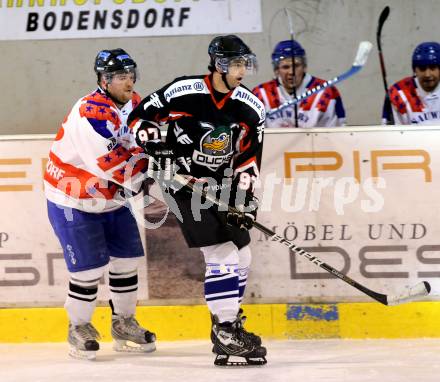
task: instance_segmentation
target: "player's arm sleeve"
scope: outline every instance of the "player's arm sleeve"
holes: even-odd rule
[[[390,98],[392,113],[393,113],[394,121],[395,125],[406,125],[411,124],[409,118],[407,111],[407,106],[399,93],[398,88],[394,85],[390,88],[389,93]]]
[[[74,146],[82,148],[79,152],[82,160],[85,165],[85,170],[95,175],[99,178],[112,182],[135,192],[139,191],[144,177],[143,173],[146,169],[147,163],[145,156],[140,149],[128,149],[117,143],[114,133],[115,129],[113,122],[106,119],[101,119],[93,118],[89,115],[81,115],[82,111],[80,107],[80,117],[78,121],[79,126],[71,136]]]
[[[342,99],[338,90],[336,90],[337,93],[334,99],[335,102],[334,105],[335,114],[337,119],[336,124],[333,126],[346,126],[346,114],[345,109],[343,105]]]
[[[234,171],[234,183],[236,184],[237,190],[245,191],[248,195],[252,196],[254,192],[255,186],[259,178],[263,146],[265,116],[264,113],[252,124],[241,123],[240,126],[242,128],[238,143],[238,151],[234,158],[234,163],[233,167]]]
[[[160,128],[168,123],[170,111],[170,105],[165,95],[166,91],[173,82],[154,92],[142,100],[140,104],[130,113],[127,123],[132,130],[138,145],[142,142],[153,140],[160,140],[161,135]]]
[[[258,86],[252,89],[252,93],[262,102],[264,103],[264,99],[262,94],[260,86]]]
[[[384,97],[384,101],[382,109],[382,115],[381,124],[384,125],[390,125],[392,114],[394,118],[392,107],[389,97],[385,96],[387,97]]]
[[[318,103],[318,110],[321,110],[321,114],[318,122],[317,127],[338,127],[346,125],[346,116],[345,111],[339,91],[334,87],[332,87],[325,90],[320,96]]]
[[[394,105],[392,105],[392,111],[394,119],[395,125],[407,125],[411,124],[408,117],[407,113],[405,113],[403,114],[397,111]]]

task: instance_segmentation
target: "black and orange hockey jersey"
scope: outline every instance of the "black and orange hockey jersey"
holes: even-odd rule
[[[166,141],[178,155],[178,163],[181,173],[186,173],[198,178],[212,177],[220,184],[225,177],[233,178],[239,182],[241,189],[252,190],[258,177],[262,153],[263,131],[265,116],[264,105],[250,90],[241,85],[225,94],[216,92],[212,85],[212,75],[198,75],[178,78],[144,99],[136,109],[130,114],[128,122],[137,135],[141,131],[150,139],[158,139],[160,127],[168,124]]]

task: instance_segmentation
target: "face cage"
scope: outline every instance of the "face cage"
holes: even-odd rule
[[[273,67],[275,71],[279,66],[280,62],[285,59],[291,59],[292,57],[293,56],[289,56],[283,57],[285,56],[279,56],[278,58],[273,61]],[[294,58],[295,64],[299,63],[300,64],[304,64],[302,65],[307,66],[307,63],[306,56],[294,56]]]
[[[215,62],[216,69],[220,71],[220,73],[225,74],[229,73],[229,68],[232,62],[240,59],[244,60],[244,62],[246,69],[246,74],[256,74],[258,67],[256,56],[253,54],[246,54],[246,55],[231,57],[222,57],[224,58],[216,57]]]
[[[139,72],[137,68],[126,68],[128,69],[124,69],[111,72],[103,73],[102,75],[109,84],[111,83],[114,76],[120,74],[126,74],[133,73],[134,75],[134,82],[136,83],[140,78]]]
[[[427,64],[421,63],[416,63],[416,65],[413,65],[413,71],[415,74],[415,71],[417,68],[422,71],[427,71],[425,70],[429,67],[438,67],[440,70],[440,64],[429,62],[431,63],[425,63]]]

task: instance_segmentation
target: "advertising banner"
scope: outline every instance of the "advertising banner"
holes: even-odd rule
[[[262,28],[260,0],[173,0],[157,1],[135,0],[4,0],[0,2],[0,40],[16,40],[127,37],[142,36],[161,36],[240,33],[261,32]]]
[[[347,128],[325,130],[268,130],[265,135],[261,180],[256,192],[260,201],[257,221],[374,291],[389,294],[397,293],[426,279],[434,287],[429,299],[438,299],[440,294],[440,231],[438,197],[440,188],[440,128]],[[42,175],[47,162],[50,140],[16,140],[0,140],[0,306],[59,306],[63,304],[68,285],[68,276],[59,244],[48,221],[42,181]],[[139,223],[145,239],[146,258],[142,259],[139,269],[139,298],[142,304],[203,303],[204,258],[198,249],[188,249],[180,231],[176,218],[159,199],[150,204],[142,200],[135,209],[140,211]],[[252,265],[245,298],[245,302],[308,302],[371,301],[367,296],[303,258],[290,253],[286,246],[269,240],[254,228],[251,232]],[[108,297],[106,279],[101,282],[98,299],[103,303]],[[147,192],[161,199],[157,186],[148,187]]]
[[[325,132],[266,134],[265,138],[258,221],[272,230],[369,288],[385,294],[397,293],[423,280],[429,281],[433,287],[432,298],[438,297],[440,290],[440,228],[438,198],[440,191],[440,131],[436,129],[408,128],[400,130],[384,129],[329,129]],[[253,263],[251,283],[248,287],[248,294],[269,301],[370,301],[368,297],[307,260],[293,254],[282,244],[270,242],[259,231],[253,230]]]

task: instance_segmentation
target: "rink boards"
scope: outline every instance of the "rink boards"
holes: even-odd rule
[[[440,327],[438,323],[440,302],[420,302],[392,307],[388,307],[375,303],[304,304],[255,304],[242,306],[248,318],[245,325],[247,329],[260,335],[267,339],[312,339],[335,338],[357,339],[380,338],[419,338],[440,337]],[[0,343],[33,342],[66,342],[67,324],[67,317],[63,308],[29,308],[27,309],[0,309]],[[210,325],[209,313],[205,305],[194,306],[145,306],[137,308],[137,317],[141,324],[155,332],[159,341],[168,341],[202,339],[209,339]],[[103,341],[110,341],[110,323],[111,317],[110,308],[98,307],[93,318],[93,323],[101,335]]]
[[[430,281],[433,291],[425,301],[390,308],[374,303],[366,296],[303,259],[295,256],[284,246],[269,241],[257,230],[252,231],[253,263],[246,294],[249,329],[272,338],[373,338],[440,337],[436,321],[440,288],[440,225],[438,221],[438,196],[440,192],[440,127],[371,127],[364,128],[273,130],[266,134],[260,187],[256,190],[260,198],[259,222],[373,290],[389,294],[397,293],[423,280]],[[0,342],[45,341],[65,341],[66,315],[62,308],[68,278],[59,245],[47,220],[42,183],[51,137],[11,136],[0,139]],[[139,313],[141,320],[165,340],[206,338],[209,327],[208,313],[203,305],[203,266],[198,253],[186,251],[176,223],[170,220],[158,230],[145,229],[143,236],[147,259],[139,269]],[[94,318],[99,329],[108,338],[109,308],[98,308]],[[106,279],[100,283],[99,304],[105,306],[108,296]],[[151,213],[163,211],[160,206]]]

